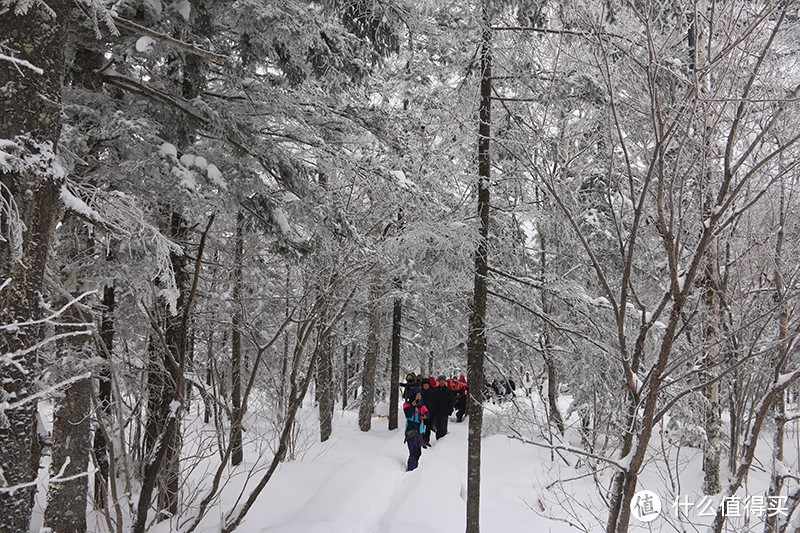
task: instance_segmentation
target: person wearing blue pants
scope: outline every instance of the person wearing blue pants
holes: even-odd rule
[[[409,399],[404,403],[403,408],[407,421],[405,429],[405,441],[408,447],[409,453],[407,464],[407,471],[411,471],[417,468],[422,453],[423,439],[423,435],[425,431],[425,422],[428,417],[428,409],[423,405],[422,398],[422,391],[418,388],[412,388],[409,392]]]

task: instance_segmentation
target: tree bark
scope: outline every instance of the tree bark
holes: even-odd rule
[[[98,352],[100,358],[105,361],[98,371],[98,395],[99,409],[96,415],[99,424],[109,429],[112,415],[111,404],[112,392],[111,383],[110,360],[113,350],[115,299],[115,289],[113,285],[104,286],[100,337],[101,343]],[[95,474],[94,483],[94,495],[95,503],[99,509],[104,509],[107,504],[107,485],[109,477],[109,469],[108,446],[103,431],[99,428],[94,432],[93,451],[98,469]]]
[[[189,279],[185,264],[186,256],[173,253],[171,255],[176,284],[180,292],[177,302],[178,313],[172,317],[167,312],[167,326],[165,334],[167,349],[164,355],[164,367],[168,369],[167,376],[168,385],[164,391],[161,407],[162,422],[166,422],[171,416],[174,421],[175,427],[173,431],[166,433],[165,438],[169,437],[164,459],[159,472],[158,521],[164,520],[178,513],[180,474],[180,452],[182,445],[180,429],[180,419],[174,414],[173,401],[176,397],[184,398],[185,389],[179,384],[183,382],[184,360],[186,356],[188,335],[188,320],[182,312],[186,301],[189,283]],[[186,244],[188,235],[186,220],[177,212],[173,212],[171,222],[171,236],[176,242]],[[174,358],[177,366],[169,358]]]
[[[0,324],[24,323],[43,316],[43,279],[55,227],[61,211],[59,195],[63,180],[60,167],[55,164],[55,153],[61,130],[61,91],[63,84],[67,30],[72,4],[71,0],[53,0],[43,4],[32,4],[25,13],[17,14],[13,7],[0,10],[4,50],[13,50],[16,58],[30,63],[41,72],[0,59],[0,87],[14,89],[0,91],[0,138],[14,142],[19,148],[6,153],[13,153],[12,168],[0,166],[0,232],[4,240],[0,242],[0,306]],[[11,404],[0,413],[0,466],[6,487],[20,487],[15,491],[0,491],[0,532],[28,531],[39,461],[36,415],[36,402],[28,399],[35,393],[38,370],[35,351],[25,351],[42,339],[43,329],[23,326],[14,331],[7,329],[0,333],[0,354],[18,354],[0,364],[0,375],[4,376],[0,397]]]
[[[86,532],[86,511],[88,496],[88,467],[91,439],[90,412],[92,383],[86,371],[97,347],[93,345],[85,325],[92,320],[74,305],[64,311],[57,319],[54,331],[57,336],[66,336],[57,339],[55,343],[56,365],[50,365],[50,380],[56,383],[68,380],[63,390],[59,387],[54,396],[52,447],[47,505],[44,514],[44,528],[55,533]],[[80,264],[80,258],[92,255],[94,241],[87,226],[75,218],[70,218],[61,225],[62,233],[70,236],[60,242],[54,267],[63,272],[64,265]],[[56,306],[62,308],[73,298],[68,294],[77,295],[84,284],[84,276],[79,272],[61,278],[63,293],[55,298]]]
[[[320,437],[322,442],[326,441],[331,437],[334,406],[334,396],[335,392],[333,380],[332,349],[332,341],[330,335],[322,340],[319,349],[320,351],[318,359],[317,374],[317,390],[319,406]],[[321,334],[324,328],[324,323],[320,329]]]
[[[47,505],[44,514],[44,527],[53,533],[81,533],[87,530],[86,516],[88,481],[88,456],[90,448],[90,426],[91,380],[83,379],[66,388],[56,400],[53,416],[53,442],[50,471],[50,482]],[[67,480],[60,481],[61,477]]]
[[[555,332],[551,324],[545,322],[542,333],[542,355],[546,370],[548,388],[547,393],[549,422],[555,425],[560,434],[564,434],[564,423],[558,407],[558,373],[553,348]],[[542,285],[546,283],[547,266],[549,262],[547,258],[548,249],[546,239],[547,232],[539,225],[539,230],[541,250],[540,258]],[[541,291],[542,309],[547,316],[555,314],[555,306],[553,302],[553,297],[550,291],[546,289]],[[557,259],[554,263],[554,270],[558,276],[559,262]]]
[[[317,325],[317,339],[316,348],[318,352],[316,358],[317,362],[315,375],[317,400],[319,409],[319,422],[321,443],[327,441],[332,433],[333,416],[336,390],[333,381],[333,342],[328,321],[330,313],[326,307],[321,310],[320,320]],[[320,298],[323,293],[320,289]]]
[[[774,364],[774,378],[776,382],[785,369],[789,348],[789,334],[788,327],[789,317],[782,271],[783,262],[782,257],[786,213],[785,198],[785,185],[781,183],[779,226],[776,242],[774,279],[775,291],[775,298],[778,303],[778,339],[780,346]],[[785,393],[782,392],[775,397],[773,408],[774,412],[775,430],[773,436],[772,472],[768,492],[768,501],[773,501],[780,496],[784,486],[785,478],[784,455],[786,416]],[[765,533],[777,532],[779,528],[779,513],[767,513],[765,524]]]
[[[705,335],[706,349],[703,360],[703,371],[700,378],[708,383],[719,375],[719,341],[720,307],[716,269],[717,263],[716,238],[710,244],[706,254],[706,262],[704,280],[705,289],[704,296],[706,314],[705,321]],[[721,437],[721,419],[720,386],[719,380],[714,380],[703,389],[706,402],[705,411],[705,424],[706,442],[704,447],[703,462],[704,477],[703,492],[709,495],[718,494],[721,490],[720,475]]]
[[[703,275],[699,281],[702,287],[705,311],[704,330],[705,351],[702,362],[701,380],[709,383],[703,390],[706,403],[705,408],[704,426],[706,439],[703,456],[704,483],[703,490],[705,494],[711,495],[720,493],[721,418],[720,387],[719,380],[713,380],[719,374],[720,340],[721,326],[719,268],[717,237],[713,236],[705,249]],[[712,116],[704,103],[702,108],[704,125],[700,153],[702,181],[704,192],[702,220],[710,219],[716,201],[712,192],[714,183],[714,166],[717,160],[714,145]],[[690,38],[692,58],[699,85],[699,94],[702,99],[707,98],[711,91],[709,75],[702,73],[707,61],[706,45],[708,40],[707,32],[704,28],[708,8],[706,0],[700,0],[696,5],[696,18],[690,26]]]
[[[377,279],[372,282],[370,289],[370,303],[368,321],[367,350],[366,348],[362,376],[362,393],[359,414],[359,428],[365,432],[371,430],[371,420],[374,409],[375,397],[375,381],[377,358],[379,350],[380,304],[379,300],[380,294]]]
[[[401,355],[400,350],[402,335],[402,299],[400,295],[403,286],[401,278],[399,276],[394,279],[394,288],[397,293],[393,302],[392,328],[389,385],[390,396],[389,400],[388,429],[393,430],[398,428],[398,415],[399,393],[398,384],[400,380],[400,363]],[[398,232],[403,230],[403,210],[399,209],[397,217],[397,224]]]
[[[159,331],[151,334],[150,359],[148,366],[148,416],[145,439],[144,474],[143,487],[149,484],[148,475],[154,475],[158,478],[152,484],[158,488],[157,509],[157,521],[162,521],[178,513],[180,434],[180,421],[176,420],[174,404],[178,396],[182,397],[183,391],[178,390],[184,380],[182,363],[186,348],[186,323],[180,312],[184,308],[188,283],[183,257],[171,252],[171,260],[179,293],[176,307],[179,311],[174,317],[165,301],[159,313],[164,325],[163,338]],[[172,211],[170,223],[170,236],[178,243],[186,243],[186,230],[185,221],[179,213]],[[152,468],[152,462],[159,460],[158,468]]]
[[[242,268],[244,239],[243,235],[244,215],[241,208],[237,215],[234,250],[233,313],[231,321],[231,373],[232,435],[231,465],[236,466],[242,463],[243,459],[242,426],[242,420],[243,416],[241,398],[241,367],[242,361],[241,338],[242,316]]]
[[[283,351],[281,360],[280,381],[279,387],[280,391],[279,400],[279,405],[284,408],[285,385],[287,378],[289,360],[290,344],[289,332],[287,330],[283,335]],[[291,276],[291,267],[287,260],[286,267],[285,289],[284,312],[284,319],[287,320],[290,315]]]
[[[486,316],[488,261],[488,241],[490,186],[491,87],[491,68],[492,64],[490,23],[487,3],[482,6],[482,24],[481,73],[479,119],[477,208],[480,224],[478,241],[474,256],[475,274],[468,339],[468,388],[470,392],[468,403],[469,424],[468,437],[466,524],[466,533],[479,533],[480,529],[481,444],[483,415],[484,363],[486,348]]]
[[[348,355],[348,350],[351,348],[347,345],[343,345],[343,352],[342,356],[343,360],[342,365],[342,410],[345,410],[347,408],[348,398],[348,384],[350,376],[349,368]],[[346,323],[344,327],[346,334]]]
[[[210,396],[213,390],[213,386],[214,382],[213,377],[213,328],[209,328],[207,339],[207,361],[205,381],[207,394],[204,394],[204,423],[209,423],[213,413],[216,413],[216,408],[212,409],[212,402]],[[219,421],[215,418],[215,423]]]
[[[391,342],[391,361],[389,381],[389,388],[390,392],[388,420],[388,429],[393,430],[398,428],[398,414],[399,392],[398,385],[400,378],[400,346],[402,326],[402,299],[398,296],[394,298],[393,307],[392,337]],[[399,278],[395,280],[395,289],[399,292],[402,288],[402,283]]]
[[[165,336],[166,350],[165,359],[169,359],[169,374],[172,381],[163,389],[171,391],[172,397],[162,396],[162,402],[158,407],[160,411],[154,414],[165,423],[163,429],[159,434],[154,448],[146,456],[141,490],[138,499],[132,533],[144,533],[153,492],[156,487],[156,481],[160,482],[164,488],[159,488],[158,516],[159,520],[177,512],[178,487],[179,483],[180,421],[182,414],[182,407],[185,402],[185,388],[184,373],[186,358],[185,336],[180,337],[179,333],[186,330],[198,284],[202,256],[207,236],[215,217],[212,213],[200,240],[195,261],[194,277],[190,290],[181,293],[179,317],[167,326],[176,328],[170,333],[169,328]],[[173,231],[182,227],[181,220],[178,215],[173,214]],[[186,276],[185,272],[181,269],[182,276]],[[171,511],[173,503],[175,512]],[[176,278],[179,271],[176,267]]]

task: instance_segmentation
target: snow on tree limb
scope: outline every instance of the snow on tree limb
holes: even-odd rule
[[[4,242],[8,244],[11,254],[11,261],[16,262],[21,260],[23,253],[23,235],[26,228],[19,215],[19,212],[13,196],[6,185],[0,182],[0,212],[7,225],[7,231],[5,235],[0,234],[0,242]],[[3,155],[2,149],[4,141],[0,139],[0,167],[3,163],[2,159]],[[1,290],[9,280],[6,280]]]
[[[566,445],[543,443],[537,442],[526,438],[517,433],[517,435],[508,435],[509,438],[519,441],[523,443],[555,451],[558,450],[576,454],[598,460],[608,464],[624,472],[630,468],[630,462],[636,447],[634,445],[626,457],[617,460],[589,452],[583,449]],[[511,430],[516,432],[516,428],[510,428]]]
[[[21,66],[27,68],[40,75],[44,73],[43,69],[34,65],[28,61],[19,59],[15,57],[6,55],[0,52],[0,61],[6,61],[10,62],[16,66]]]
[[[71,192],[67,187],[66,183],[61,185],[60,198],[67,211],[81,218],[91,224],[114,234],[123,234],[127,233],[123,228],[107,221],[102,215],[90,207],[82,200]]]
[[[58,334],[48,337],[40,342],[28,347],[6,354],[0,355],[0,363],[9,364],[16,367],[23,375],[29,372],[22,366],[16,360],[27,354],[32,353],[41,348],[55,341],[71,337],[86,335],[90,335],[92,331],[88,330],[69,332]],[[89,328],[94,324],[84,324]]]
[[[14,331],[19,329],[19,328],[51,323],[68,309],[89,295],[95,294],[99,291],[93,290],[87,291],[72,299],[59,309],[40,319],[31,320],[20,322],[14,322],[7,324],[0,324],[0,332],[5,331]],[[0,284],[0,291],[8,285],[9,280],[5,280],[1,286]]]
[[[112,14],[111,19],[115,25],[163,43],[191,54],[218,62],[223,63],[230,61],[229,57],[201,49],[189,43],[178,40],[167,35],[147,28],[117,15]]]
[[[9,402],[7,397],[0,401],[0,428],[7,427],[9,422],[5,412],[11,410],[16,409],[42,398],[47,397],[60,388],[65,387],[82,380],[91,378],[91,372],[87,372],[67,379],[36,393],[14,402]],[[75,332],[77,334],[86,333],[88,332]]]
[[[68,476],[63,475],[67,467],[71,461],[69,456],[67,456],[64,461],[57,475],[49,479],[49,483],[64,483],[87,476],[92,475],[95,473],[97,469],[91,466],[85,471],[74,475]],[[38,480],[27,483],[20,484],[12,486],[7,486],[5,478],[2,476],[2,472],[0,470],[0,492],[13,493],[22,489],[37,486]]]

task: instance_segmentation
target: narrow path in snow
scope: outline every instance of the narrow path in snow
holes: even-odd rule
[[[458,513],[462,518],[454,522],[452,512],[437,514],[432,508],[443,504],[451,511],[454,506],[463,508],[467,423],[457,424],[451,421],[449,434],[438,442],[432,436],[433,446],[423,451],[419,468],[412,472],[406,472],[407,448],[402,441],[402,431],[396,431],[373,435],[356,433],[343,435],[327,452],[314,461],[321,463],[333,463],[324,479],[314,479],[315,486],[309,486],[299,479],[294,484],[296,490],[312,494],[303,507],[290,516],[285,516],[282,523],[258,529],[263,533],[363,533],[406,532],[409,527],[419,527],[420,521],[430,525],[430,531],[464,531],[463,513]],[[461,486],[461,491],[453,489]]]
[[[432,436],[432,447],[425,450],[420,460],[420,466],[415,471],[407,473],[406,485],[396,499],[379,531],[390,533],[405,533],[419,527],[420,522],[424,523],[428,531],[434,532],[465,531],[465,485],[467,422],[457,424],[451,420],[448,433],[444,438],[438,441]],[[460,512],[453,512],[460,508],[464,510]]]

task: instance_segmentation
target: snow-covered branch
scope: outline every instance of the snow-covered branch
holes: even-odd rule
[[[15,366],[21,373],[26,374],[28,371],[15,361],[22,356],[29,354],[55,341],[60,340],[65,338],[91,334],[91,330],[82,330],[80,331],[68,332],[50,336],[36,344],[10,353],[0,355],[0,364],[9,364]],[[85,326],[90,327],[93,325],[91,324],[85,324]]]
[[[94,474],[96,472],[96,468],[89,467],[86,471],[69,476],[64,476],[64,472],[71,461],[69,456],[65,458],[65,459],[56,476],[50,478],[49,483],[65,483],[87,476]],[[13,493],[28,488],[38,485],[36,480],[27,483],[19,484],[12,486],[6,486],[4,476],[0,475],[0,480],[3,484],[0,488],[0,493]]]
[[[0,53],[0,61],[6,61],[10,62],[15,65],[24,67],[29,69],[39,75],[44,74],[43,69],[32,64],[29,61],[10,56]]]
[[[99,213],[90,207],[81,199],[75,195],[67,188],[66,184],[62,184],[60,192],[60,198],[67,211],[85,220],[91,224],[111,233],[119,234],[123,234],[127,233],[124,229],[108,221]]]
[[[20,328],[50,323],[57,318],[72,306],[83,299],[87,296],[97,293],[97,291],[95,290],[85,292],[66,303],[66,304],[56,311],[43,318],[21,322],[15,322],[0,325],[0,332],[14,332],[19,330]],[[8,284],[9,280],[6,280],[0,288],[1,290]],[[91,326],[91,324],[87,324],[87,326]]]
[[[4,418],[4,411],[15,409],[23,406],[41,398],[47,397],[60,388],[65,387],[82,380],[91,378],[91,372],[87,372],[63,381],[36,393],[15,402],[10,402],[6,401],[0,402],[0,418]]]
[[[624,472],[628,470],[630,466],[630,458],[633,452],[629,453],[625,458],[618,460],[592,453],[582,449],[567,445],[543,443],[531,440],[519,435],[509,435],[507,437],[524,443],[543,448],[556,451],[557,450],[564,451],[591,458],[611,465]],[[514,428],[511,428],[514,432]]]

